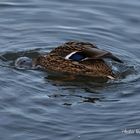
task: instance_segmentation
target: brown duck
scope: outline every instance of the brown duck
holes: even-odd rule
[[[52,71],[61,73],[65,73],[77,75],[91,76],[94,77],[102,77],[106,78],[113,79],[117,77],[113,72],[111,68],[106,62],[104,59],[107,58],[111,59],[120,63],[122,63],[122,61],[111,53],[107,51],[97,48],[96,45],[87,42],[69,41],[71,42],[67,42],[52,50],[51,52],[46,55],[42,55],[35,59],[34,63],[36,66],[38,65],[42,67],[44,69],[48,71]]]

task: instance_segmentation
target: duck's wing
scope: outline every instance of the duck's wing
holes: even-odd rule
[[[120,63],[122,63],[124,62],[115,56],[110,52],[96,48],[87,48],[81,51],[76,51],[69,54],[64,58],[67,59],[68,59],[76,61],[85,61],[95,59],[97,60],[107,58],[111,59]]]
[[[110,52],[96,48],[87,48],[84,50],[76,53],[84,57],[85,59],[85,60],[92,59],[100,59],[107,58],[111,59],[120,63],[122,63],[124,62],[115,56]],[[84,59],[82,60],[84,61]]]

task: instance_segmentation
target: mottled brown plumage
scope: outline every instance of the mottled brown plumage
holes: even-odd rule
[[[104,77],[112,78],[112,79],[116,77],[114,73],[113,75],[112,69],[107,65],[103,59],[104,58],[110,58],[116,61],[121,62],[123,62],[109,52],[104,50],[99,49],[93,44],[85,42],[71,41],[66,43],[56,48],[46,55],[39,56],[35,61],[36,65],[39,65],[45,69],[51,71],[66,73],[77,75],[83,75],[97,77],[99,76]],[[73,52],[76,53],[78,52],[80,55],[86,57],[85,59],[82,59],[78,61],[70,59],[67,58],[69,54],[71,56]]]

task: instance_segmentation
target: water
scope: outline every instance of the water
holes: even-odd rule
[[[69,1],[61,0],[7,0],[1,0],[0,3],[0,65],[0,139],[5,140],[13,140],[17,139],[24,140],[51,140],[55,139],[60,140],[95,140],[100,139],[113,140],[132,140],[139,139],[140,135],[140,123],[139,119],[140,113],[140,84],[140,55],[140,0],[119,0],[115,1],[111,0],[106,1],[102,0],[73,0]],[[126,70],[121,79],[114,81],[102,82],[98,82],[86,79],[72,80],[60,76],[56,76],[40,70],[19,70],[14,67],[14,61],[21,56],[35,57],[41,53],[48,52],[55,47],[69,40],[87,41],[93,43],[95,42],[99,48],[109,50],[121,58],[129,67],[129,71]]]

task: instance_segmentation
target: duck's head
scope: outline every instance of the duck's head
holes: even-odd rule
[[[15,67],[18,69],[32,69],[33,67],[33,62],[31,58],[27,57],[19,57],[15,62]]]

